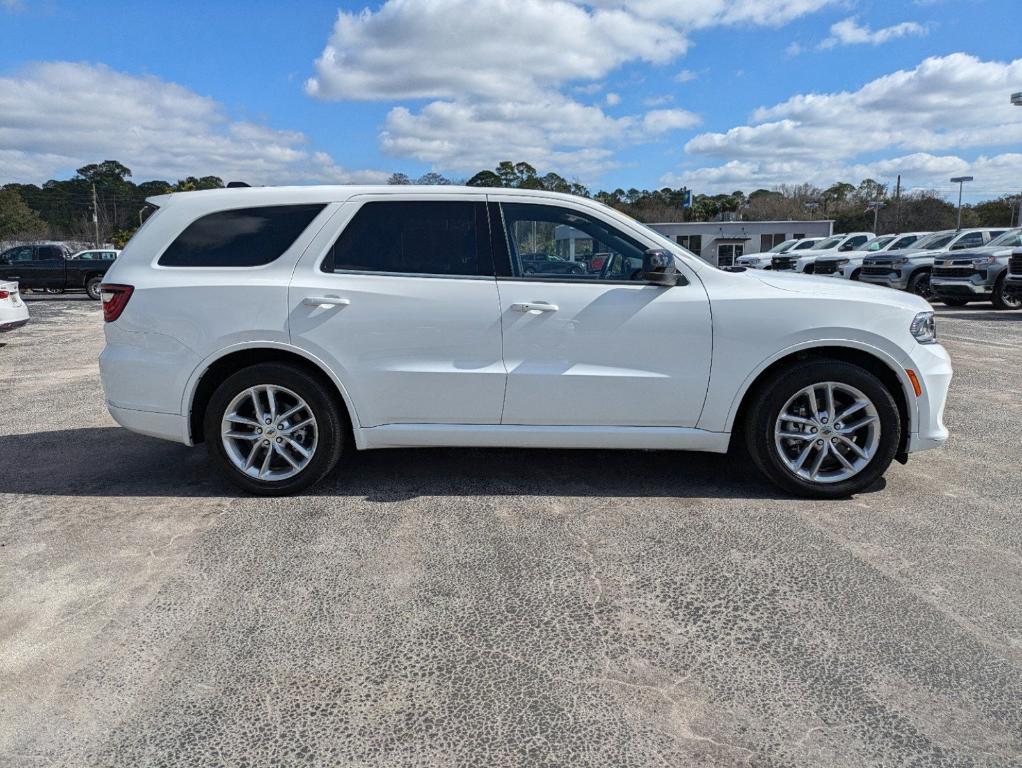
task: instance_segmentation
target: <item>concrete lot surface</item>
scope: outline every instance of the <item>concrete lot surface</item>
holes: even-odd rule
[[[306,497],[274,500],[241,497],[208,470],[204,452],[130,434],[114,425],[104,410],[96,362],[103,340],[99,305],[67,296],[32,303],[33,323],[0,342],[0,642],[0,764],[7,766],[272,765],[971,766],[1020,765],[1022,755],[1022,313],[997,313],[981,306],[940,312],[939,331],[957,366],[947,417],[953,435],[948,447],[891,468],[884,488],[844,502],[791,501],[724,457],[677,453],[448,450],[369,452]]]

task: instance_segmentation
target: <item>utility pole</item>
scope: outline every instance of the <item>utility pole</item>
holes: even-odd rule
[[[94,234],[95,240],[94,244],[96,248],[100,248],[101,246],[99,235],[98,210],[96,188],[94,182],[92,188],[93,221],[94,225]]]
[[[896,216],[895,225],[895,233],[900,233],[901,229],[901,200],[900,196],[901,186],[901,176],[899,173],[897,177],[895,200],[896,209],[895,218]]]
[[[874,234],[877,234],[878,222],[878,212],[884,205],[884,203],[878,200],[867,204],[867,210],[872,210],[874,214],[874,225],[873,230]]]

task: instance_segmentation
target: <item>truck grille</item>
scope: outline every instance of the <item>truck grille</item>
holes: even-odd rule
[[[794,268],[795,261],[792,257],[782,256],[774,256],[771,265],[773,270],[790,270]]]
[[[1014,276],[1022,276],[1022,255],[1014,255],[1010,258],[1009,265],[1009,272]]]
[[[869,275],[886,276],[892,272],[892,266],[889,262],[885,264],[881,263],[867,264],[862,268],[862,274]]]
[[[953,266],[951,267],[934,267],[932,273],[933,277],[943,277],[968,278],[974,275],[979,275],[983,276],[984,272],[971,267]]]
[[[817,261],[815,264],[814,274],[825,275],[835,274],[838,270],[838,266],[836,262],[823,262]]]

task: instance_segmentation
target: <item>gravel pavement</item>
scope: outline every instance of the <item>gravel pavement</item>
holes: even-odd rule
[[[1022,764],[1022,314],[980,306],[940,311],[939,330],[957,368],[947,413],[950,445],[890,468],[885,488],[842,502],[788,500],[727,457],[665,452],[474,450],[382,451],[363,454],[309,495],[284,500],[241,497],[208,469],[205,452],[134,435],[115,426],[104,409],[96,361],[103,342],[100,307],[80,297],[54,296],[31,301],[32,323],[0,342],[0,766],[280,765],[570,766],[1002,766]]]

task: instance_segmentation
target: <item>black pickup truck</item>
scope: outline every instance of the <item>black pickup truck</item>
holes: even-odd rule
[[[38,243],[30,245],[17,246],[0,253],[0,280],[16,280],[22,289],[41,290],[45,289],[64,290],[84,289],[90,298],[99,301],[102,277],[114,262],[114,252],[97,249],[96,255],[101,258],[72,259],[72,250],[62,243]]]

